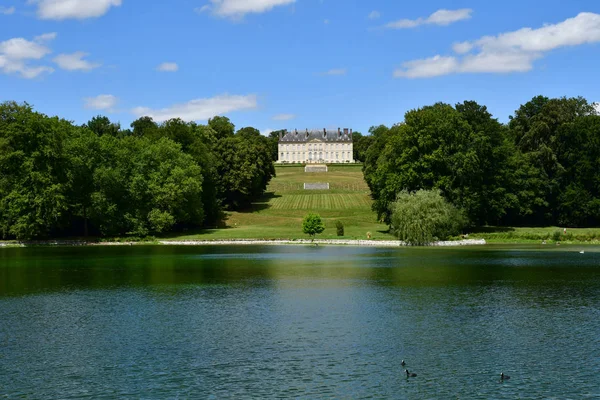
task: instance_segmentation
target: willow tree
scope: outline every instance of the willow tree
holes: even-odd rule
[[[412,193],[405,191],[399,193],[396,201],[390,206],[391,216],[391,227],[396,236],[401,240],[410,245],[426,245],[438,240],[443,240],[460,233],[461,229],[466,225],[467,220],[462,212],[444,199],[439,190],[420,190]]]

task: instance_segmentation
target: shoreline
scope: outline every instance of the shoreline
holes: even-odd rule
[[[317,239],[313,241],[307,239],[287,240],[267,240],[245,239],[231,240],[215,240],[213,241],[203,240],[161,241],[158,243],[169,245],[185,245],[194,246],[217,245],[309,245],[313,244],[324,245],[344,246],[367,247],[410,247],[405,243],[400,241],[382,240],[369,240]],[[484,240],[472,239],[467,240],[451,241],[441,241],[435,242],[423,247],[452,247],[463,246],[484,245],[488,243]]]
[[[57,246],[71,247],[88,246],[121,246],[144,245],[167,245],[190,246],[206,246],[215,245],[219,246],[234,245],[310,245],[314,244],[321,245],[343,246],[366,247],[410,247],[404,242],[393,240],[355,240],[333,239],[316,239],[312,241],[308,239],[286,240],[240,239],[231,239],[229,240],[158,240],[150,242],[92,242],[77,240],[57,240],[14,242],[0,242],[0,246],[5,248],[14,247]],[[455,241],[441,241],[432,243],[426,247],[448,247],[471,246],[480,246],[488,244],[484,239],[466,239]]]

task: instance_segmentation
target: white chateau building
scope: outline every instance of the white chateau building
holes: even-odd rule
[[[337,131],[329,131],[325,129],[321,131],[316,130],[300,132],[296,130],[292,132],[285,131],[285,133],[280,132],[278,146],[278,159],[277,163],[353,163],[353,149],[352,130],[346,129],[342,131],[339,127]]]

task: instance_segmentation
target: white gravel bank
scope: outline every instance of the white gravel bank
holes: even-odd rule
[[[167,245],[259,245],[308,245],[312,244],[327,245],[342,245],[353,246],[376,247],[399,247],[406,246],[405,242],[397,241],[356,240],[336,240],[316,239],[313,243],[309,240],[219,240],[209,241],[195,240],[177,241],[163,240],[158,242]],[[431,246],[449,247],[460,246],[485,245],[486,241],[482,239],[467,239],[469,240],[432,242]]]

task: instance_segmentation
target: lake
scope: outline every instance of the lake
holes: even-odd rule
[[[475,399],[600,398],[600,247],[545,246],[393,249],[345,247],[260,246],[198,247],[170,246],[126,246],[122,247],[0,248],[0,398],[50,399],[189,398],[471,398]],[[417,377],[407,378],[401,365],[402,359]],[[501,371],[512,379],[499,382]]]

